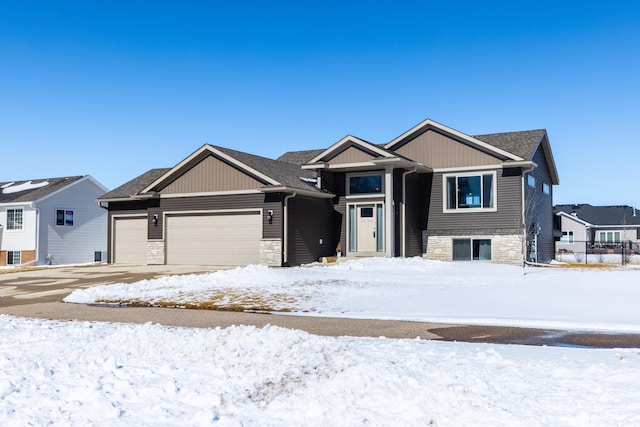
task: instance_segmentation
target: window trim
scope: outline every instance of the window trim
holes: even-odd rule
[[[7,265],[11,265],[15,266],[17,265],[21,265],[22,261],[21,251],[15,251],[9,250],[8,249],[6,257],[7,255],[6,261]],[[17,257],[18,261],[16,264],[16,254],[18,254]],[[11,262],[9,262],[9,258],[11,254]]]
[[[562,232],[562,236],[560,240],[560,243],[565,244],[574,244],[575,240],[575,237],[574,230],[563,230]],[[565,241],[565,237],[566,235],[567,239]]]
[[[75,224],[75,209],[55,209],[55,225],[59,227],[73,227]],[[63,214],[62,215],[62,223],[59,223],[59,213]],[[70,217],[71,221],[70,225],[68,222],[68,216],[69,212],[71,215]]]
[[[6,230],[12,232],[19,231],[23,231],[24,229],[24,208],[7,208],[6,211]],[[15,227],[15,212],[19,212],[18,211],[20,212],[20,227],[18,228]],[[13,226],[10,226],[9,219],[9,213],[10,211],[14,211]]]
[[[443,204],[443,213],[449,213],[481,212],[496,212],[498,204],[497,177],[497,170],[489,170],[487,171],[462,172],[442,174]],[[456,179],[456,188],[458,184],[457,178],[464,177],[471,177],[476,176],[480,177],[481,187],[480,193],[482,198],[484,193],[484,180],[481,178],[486,175],[492,175],[492,189],[493,207],[486,207],[462,208],[458,207],[458,201],[456,198],[456,208],[448,208],[448,197],[447,184],[448,178],[455,177]],[[481,200],[481,205],[484,205],[484,200]]]
[[[346,197],[351,198],[385,198],[386,184],[385,173],[382,171],[376,170],[378,171],[372,171],[354,172],[345,174],[345,193]],[[351,194],[350,187],[350,179],[353,177],[359,177],[362,176],[381,176],[381,191],[377,193],[361,193]]]

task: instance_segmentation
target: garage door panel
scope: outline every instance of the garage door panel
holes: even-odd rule
[[[192,215],[168,216],[166,227],[167,257],[167,264],[230,265],[245,265],[259,262],[259,244],[262,234],[262,225],[260,212],[244,212],[240,214]]]
[[[147,223],[146,218],[116,218],[114,224],[114,263],[129,264],[146,264],[147,260]]]

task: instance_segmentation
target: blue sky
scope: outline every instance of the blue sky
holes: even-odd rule
[[[386,143],[428,117],[468,135],[547,128],[562,184],[554,188],[555,203],[630,204],[640,207],[639,175],[640,146],[635,129],[640,119],[640,5],[635,1],[595,2],[574,1],[342,2],[204,2],[0,1],[0,181],[89,174],[111,189],[152,168],[173,166],[206,142],[273,158],[286,151],[328,147],[348,133],[375,143]]]

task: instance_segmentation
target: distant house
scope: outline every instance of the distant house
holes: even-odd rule
[[[552,186],[558,184],[558,177],[546,130],[539,130],[470,136],[430,120],[426,120],[386,144],[376,144],[348,135],[327,148],[286,153],[274,160],[218,146],[206,144],[172,167],[149,171],[98,198],[109,211],[109,260],[114,263],[236,265],[256,263],[276,266],[304,264],[336,254],[338,246],[344,256],[422,257],[452,261],[489,261],[519,264],[525,251],[530,261],[549,262],[554,256]]]
[[[619,252],[626,241],[627,248],[636,252],[640,252],[640,214],[635,207],[627,206],[593,206],[589,204],[571,204],[554,206],[554,212],[557,217],[562,237],[556,244],[556,250],[560,252],[595,253]]]
[[[106,260],[106,252],[107,212],[99,207],[96,198],[108,190],[89,175],[42,179],[23,181],[0,182],[0,266],[13,266],[87,263]]]

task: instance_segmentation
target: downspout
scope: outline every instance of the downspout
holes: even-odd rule
[[[526,191],[525,182],[525,174],[532,171],[536,167],[530,167],[523,170],[521,177],[521,195],[522,199],[521,206],[521,221],[523,228],[522,232],[523,234],[522,262],[522,271],[524,276],[524,268],[527,263],[527,235],[526,212],[526,204],[525,189]]]
[[[401,222],[401,256],[404,257],[406,256],[406,176],[413,173],[417,172],[417,167],[414,167],[413,170],[409,170],[402,173],[402,189]]]
[[[40,235],[40,210],[34,204],[34,202],[31,202],[29,206],[29,207],[35,211],[36,215],[36,239],[35,254],[35,258],[34,265],[38,265],[39,258],[40,252],[39,253]],[[21,266],[24,265],[21,261]]]
[[[283,246],[283,265],[288,265],[288,200],[296,196],[298,194],[294,191],[293,193],[284,197],[283,204],[283,241],[284,239]]]

